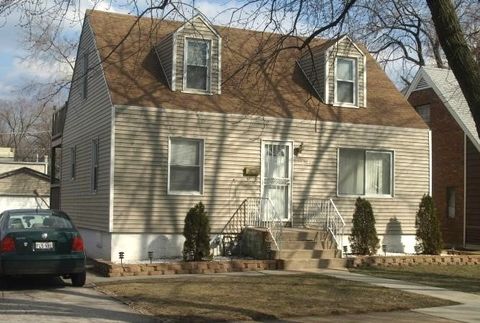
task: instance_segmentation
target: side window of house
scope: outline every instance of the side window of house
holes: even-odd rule
[[[393,170],[393,152],[389,151],[383,151],[356,149],[339,149],[338,156],[338,195],[375,196],[392,196]]]
[[[456,202],[455,189],[454,187],[447,187],[447,216],[450,218],[454,218],[455,216],[455,206]]]
[[[185,79],[185,88],[188,89],[208,92],[210,89],[210,41],[207,40],[186,38]]]
[[[100,139],[96,138],[92,140],[91,149],[91,190],[92,192],[96,192],[98,188],[98,184],[99,158],[99,140]]]
[[[204,142],[200,139],[178,138],[170,138],[169,163],[169,182],[168,192],[172,194],[178,193],[193,194],[202,194],[203,188],[203,158]]]
[[[429,105],[421,105],[414,108],[424,121],[425,123],[429,124],[431,120],[431,110]]]
[[[71,176],[72,180],[75,179],[76,175],[76,146],[72,147],[71,148]]]
[[[82,74],[82,82],[81,87],[82,95],[83,99],[86,99],[88,94],[88,80],[89,62],[88,53],[84,53],[83,55]]]
[[[357,104],[356,99],[357,75],[356,68],[357,64],[355,59],[342,57],[337,57],[336,62],[335,79],[336,85],[335,98],[335,102],[340,104],[355,105]]]

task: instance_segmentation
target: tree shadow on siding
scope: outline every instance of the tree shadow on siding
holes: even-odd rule
[[[386,245],[386,252],[400,253],[404,253],[404,246],[401,239],[403,233],[401,224],[397,217],[389,218],[389,222],[387,223],[385,233],[382,244]]]

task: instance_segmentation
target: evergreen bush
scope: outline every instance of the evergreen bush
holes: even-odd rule
[[[368,200],[359,197],[356,201],[354,214],[353,214],[351,234],[349,238],[351,249],[353,254],[364,255],[374,255],[379,247],[379,241],[375,226],[375,220],[371,204]]]
[[[186,216],[185,221],[183,234],[185,239],[183,250],[183,257],[185,261],[201,261],[203,258],[210,257],[210,240],[209,236],[210,232],[209,220],[204,206],[202,202],[200,202],[189,210]]]
[[[437,255],[440,253],[442,246],[442,241],[440,225],[434,205],[433,198],[426,194],[422,197],[416,217],[416,239],[417,243],[415,247],[416,252],[419,253]]]

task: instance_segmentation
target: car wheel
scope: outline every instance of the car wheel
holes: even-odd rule
[[[80,273],[72,273],[71,276],[72,285],[76,287],[83,287],[86,281],[86,272],[82,272]]]

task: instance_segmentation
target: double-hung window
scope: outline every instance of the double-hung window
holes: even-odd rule
[[[338,158],[338,195],[375,196],[392,196],[393,170],[393,153],[389,151],[367,150],[359,149],[339,149]]]
[[[185,88],[188,90],[194,90],[208,92],[210,89],[210,41],[208,40],[187,38],[186,41],[185,78]]]
[[[98,179],[99,173],[98,175],[99,165],[99,140],[100,139],[96,138],[92,140],[91,153],[92,162],[91,167],[91,190],[92,192],[96,192],[98,188]]]
[[[357,81],[356,64],[356,60],[349,58],[338,57],[336,60],[336,69],[335,74],[336,90],[335,99],[336,103],[341,104],[351,105],[356,106],[356,85]]]
[[[174,194],[202,194],[203,178],[203,140],[199,139],[179,138],[171,138],[170,141],[169,166],[169,183],[168,192]]]
[[[425,123],[429,124],[431,119],[430,106],[428,105],[421,105],[414,108],[424,121]]]

